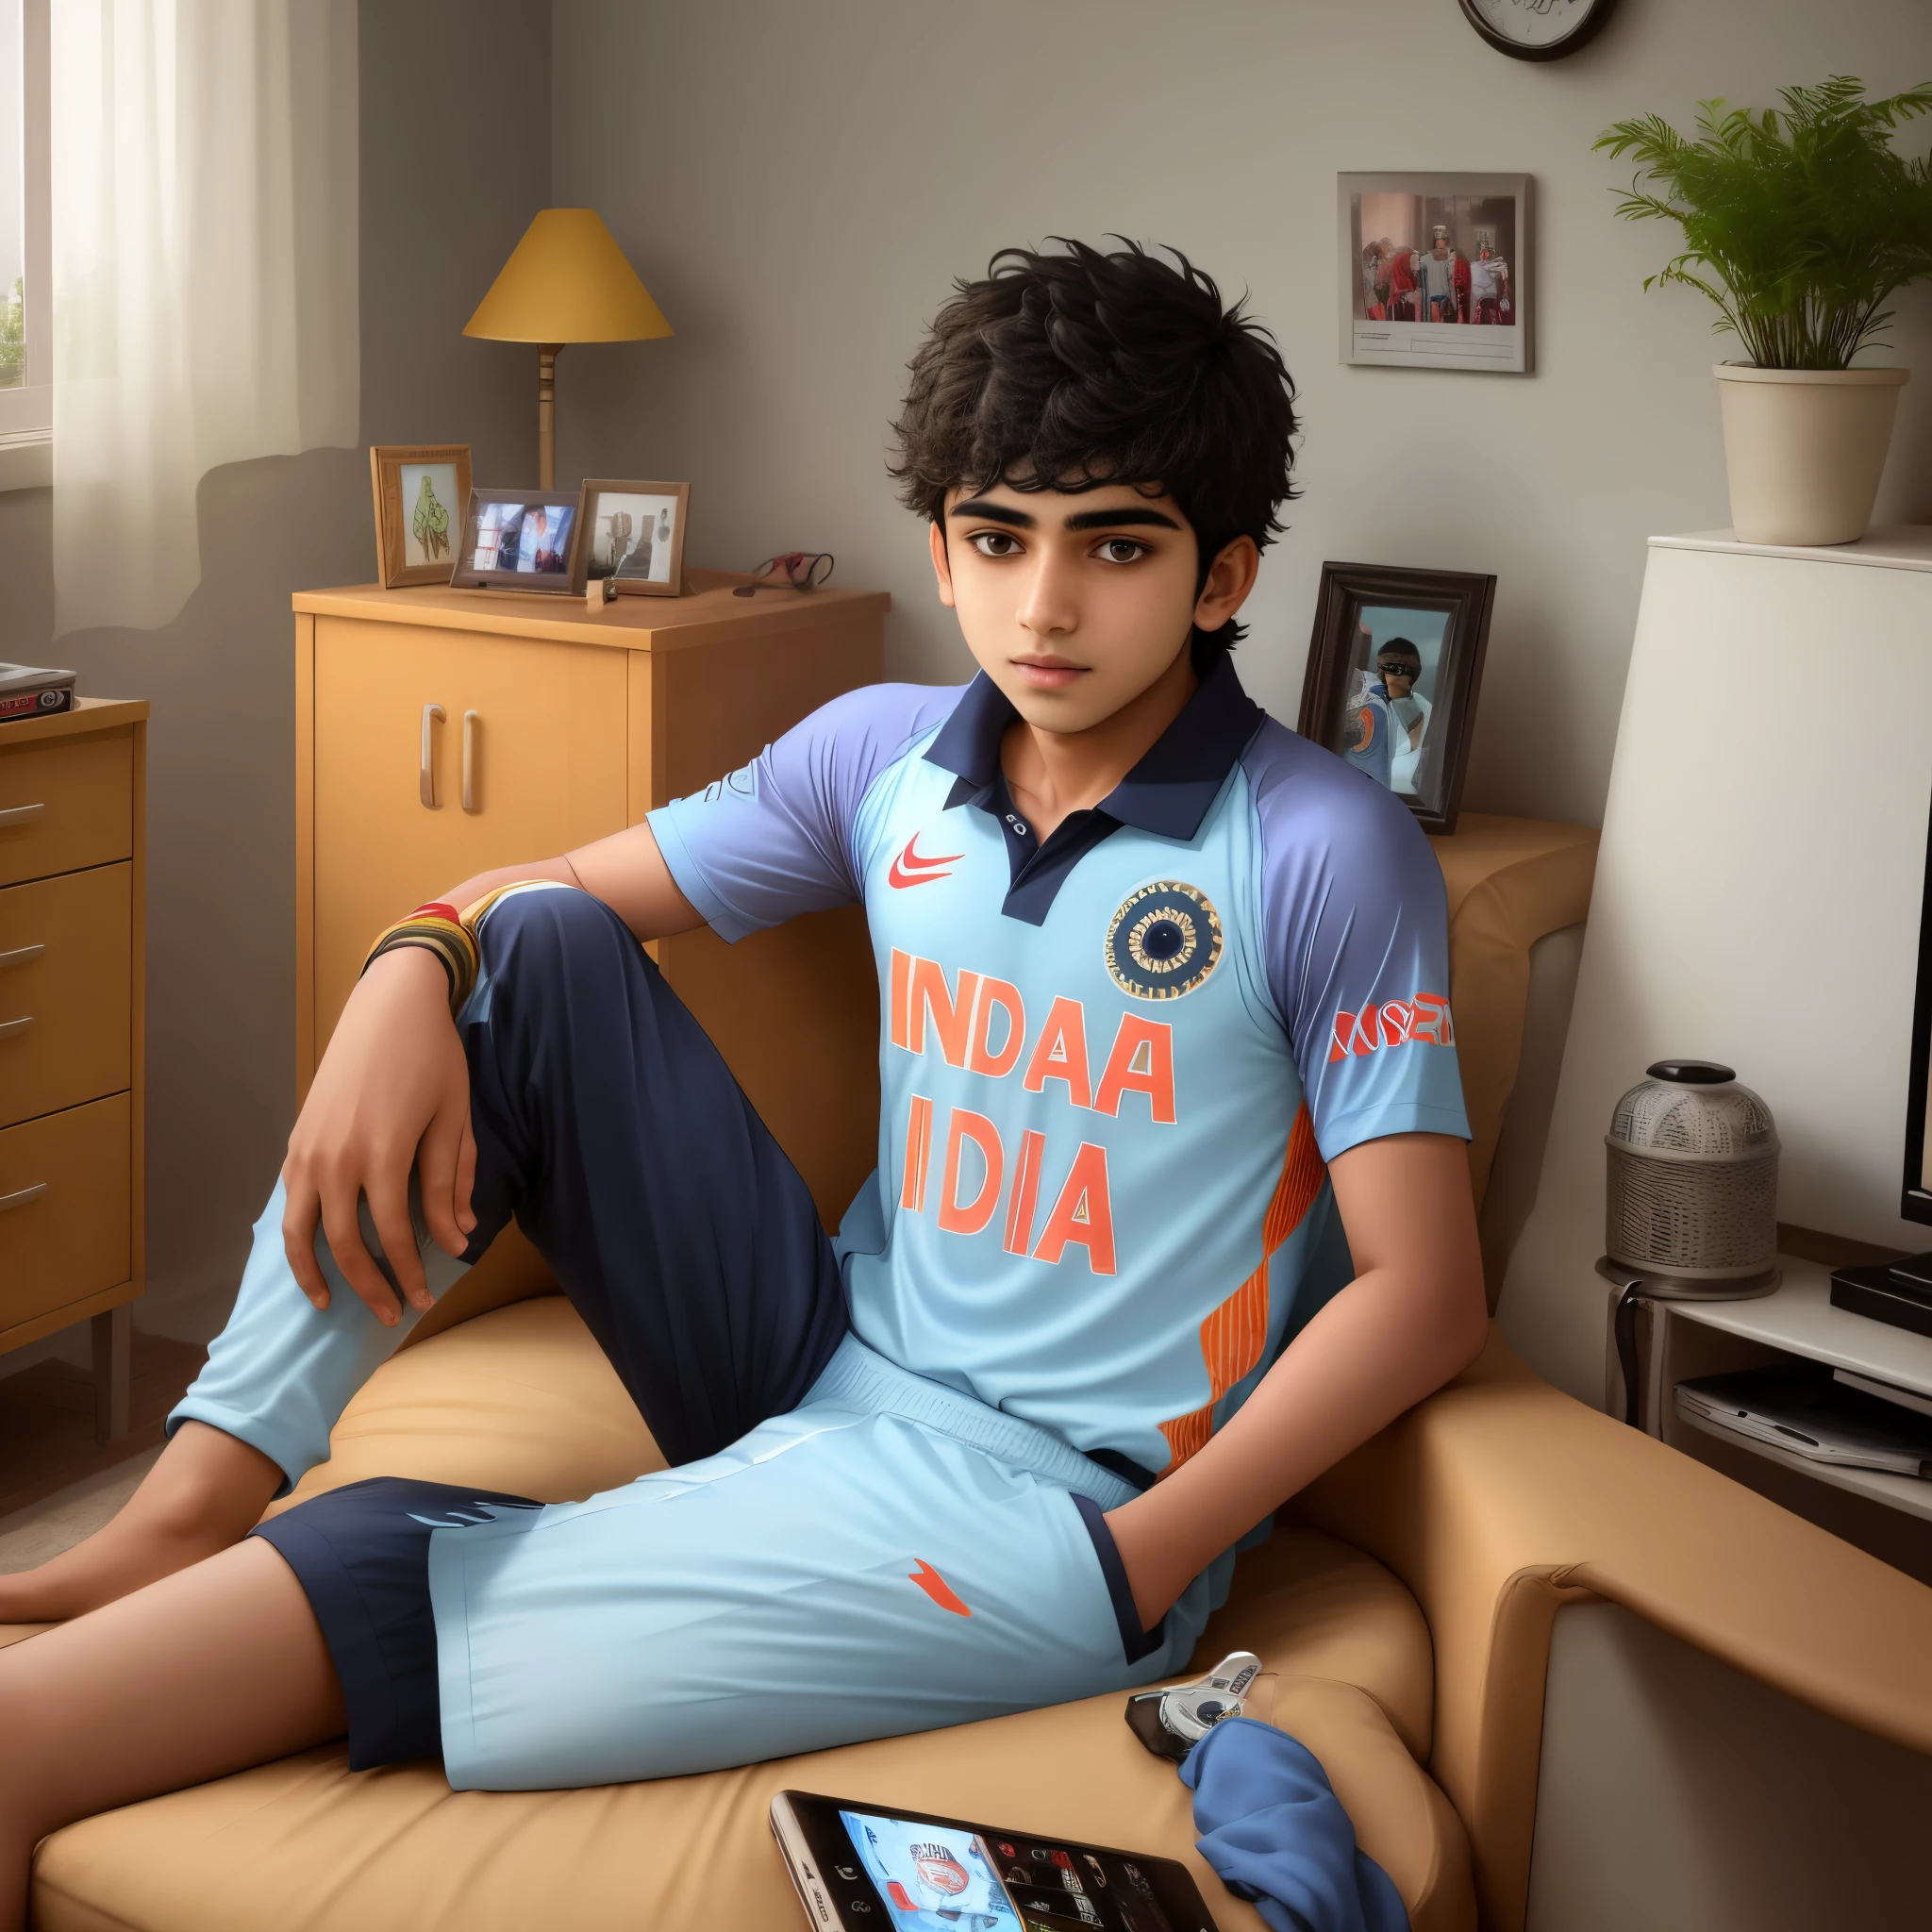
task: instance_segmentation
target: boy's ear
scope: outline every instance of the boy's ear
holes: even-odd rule
[[[1254,538],[1244,535],[1234,540],[1218,554],[1210,567],[1194,608],[1193,623],[1202,631],[1215,631],[1234,617],[1250,593],[1257,579],[1260,558]]]
[[[929,526],[930,548],[940,601],[945,608],[956,608],[956,600],[951,577],[949,555],[942,524],[935,518]]]

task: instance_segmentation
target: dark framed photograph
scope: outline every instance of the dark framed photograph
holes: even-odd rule
[[[590,583],[607,579],[619,594],[679,596],[684,589],[684,555],[690,488],[688,483],[587,478],[583,486],[585,536],[574,587],[581,595]]]
[[[463,514],[472,488],[472,457],[468,445],[427,445],[424,446],[372,446],[370,453],[376,529],[379,579],[385,589],[451,581]]]
[[[1298,730],[1398,794],[1427,831],[1445,834],[1455,831],[1497,579],[1493,575],[1324,561],[1301,701]]]
[[[570,594],[575,584],[585,524],[585,494],[519,489],[476,488],[470,491],[452,583],[458,587]]]
[[[1522,174],[1346,173],[1338,176],[1341,360],[1352,364],[1514,374],[1532,373],[1531,176]]]

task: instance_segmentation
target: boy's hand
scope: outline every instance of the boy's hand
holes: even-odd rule
[[[330,1292],[313,1248],[318,1218],[341,1274],[382,1323],[395,1326],[402,1315],[394,1294],[363,1242],[358,1223],[359,1200],[366,1196],[383,1254],[411,1307],[426,1311],[433,1304],[418,1254],[408,1206],[410,1169],[418,1171],[425,1219],[437,1242],[455,1257],[463,1254],[476,1221],[469,1204],[476,1157],[470,1126],[467,1061],[449,1010],[447,976],[435,956],[412,946],[385,954],[369,966],[348,1000],[296,1124],[281,1174],[287,1191],[283,1229],[287,1257],[300,1286],[319,1309],[329,1306]]]

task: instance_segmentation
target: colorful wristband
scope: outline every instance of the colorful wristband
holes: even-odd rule
[[[383,954],[409,946],[429,951],[441,962],[449,981],[451,1014],[458,1014],[474,991],[480,968],[480,953],[473,932],[453,907],[441,902],[429,902],[384,930],[370,950],[362,970]]]

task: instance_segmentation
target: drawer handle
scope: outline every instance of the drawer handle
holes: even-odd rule
[[[439,704],[425,704],[422,711],[419,793],[420,802],[425,808],[436,809],[434,785],[432,721],[442,722],[446,713]]]
[[[45,952],[44,944],[37,943],[5,952],[0,952],[0,969],[26,964],[39,958]]]
[[[0,827],[21,826],[31,823],[45,810],[44,802],[0,809]]]
[[[461,809],[467,813],[475,812],[473,778],[476,728],[479,722],[479,711],[468,708],[463,715],[461,781]]]
[[[9,1193],[0,1195],[0,1212],[26,1206],[45,1195],[48,1191],[48,1183],[42,1182]]]
[[[0,1023],[0,1041],[20,1037],[25,1033],[34,1024],[34,1016],[29,1015]]]

